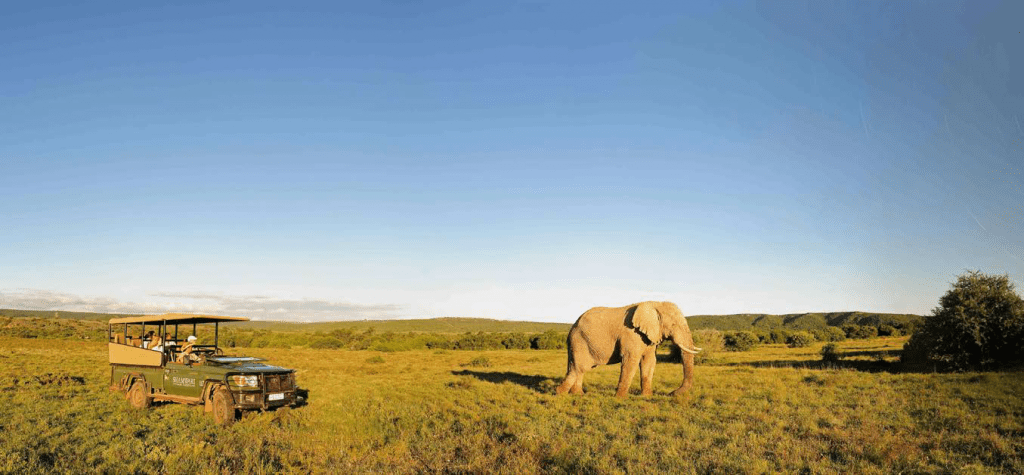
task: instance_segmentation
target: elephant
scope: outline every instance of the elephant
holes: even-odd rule
[[[641,396],[653,395],[652,381],[656,362],[656,347],[665,339],[672,339],[682,351],[684,376],[682,385],[671,394],[682,395],[693,386],[694,355],[702,349],[695,347],[687,321],[678,307],[674,303],[648,301],[617,308],[595,307],[582,314],[571,328],[567,339],[568,355],[567,372],[564,380],[556,390],[556,394],[583,394],[583,377],[585,372],[602,364],[612,364],[621,362],[621,371],[616,396],[620,398],[626,397],[638,365],[641,371]]]

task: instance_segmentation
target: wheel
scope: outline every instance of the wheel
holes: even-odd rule
[[[138,409],[145,409],[151,406],[151,398],[146,383],[142,381],[136,381],[131,387],[128,393],[128,398],[132,406]]]
[[[233,405],[233,401],[230,394],[227,389],[222,386],[216,389],[212,395],[213,403],[213,409],[212,414],[216,423],[223,425],[231,424],[235,419],[235,411]]]

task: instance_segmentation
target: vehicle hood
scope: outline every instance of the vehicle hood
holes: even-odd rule
[[[217,366],[233,372],[250,373],[270,373],[291,372],[294,370],[266,364],[256,358],[246,358],[230,357],[228,358],[207,358],[207,365]]]

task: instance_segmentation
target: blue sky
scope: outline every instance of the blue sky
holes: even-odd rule
[[[851,310],[928,313],[958,273],[974,268],[1024,282],[1024,40],[1020,2],[844,3],[709,2],[393,3],[374,5],[262,2],[162,5],[133,2],[35,3],[9,5],[0,26],[0,307],[136,312],[175,310],[300,320],[465,316],[572,322],[585,308],[654,299],[676,301],[686,314],[775,313]]]

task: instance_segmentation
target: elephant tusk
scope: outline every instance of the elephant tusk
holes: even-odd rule
[[[681,350],[691,354],[696,354],[700,351],[702,351],[702,348],[694,347],[694,349],[690,349],[682,346],[678,346]]]

